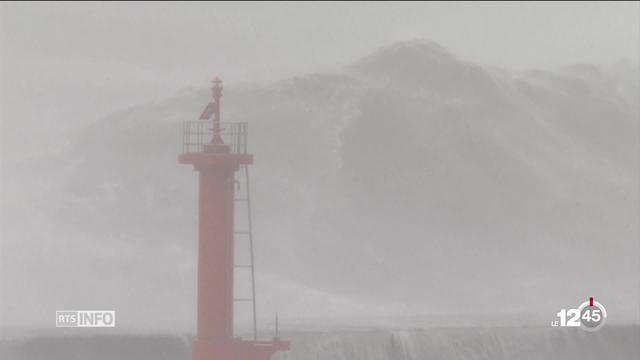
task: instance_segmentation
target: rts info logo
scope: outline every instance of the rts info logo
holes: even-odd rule
[[[115,327],[115,311],[109,310],[91,311],[65,310],[63,311],[56,311],[56,327]]]

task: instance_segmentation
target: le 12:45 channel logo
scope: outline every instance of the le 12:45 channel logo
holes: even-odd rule
[[[590,331],[595,331],[601,328],[606,323],[607,313],[605,307],[590,296],[589,300],[583,303],[577,308],[567,309],[563,309],[555,315],[560,319],[551,322],[551,327],[580,327],[585,330]]]

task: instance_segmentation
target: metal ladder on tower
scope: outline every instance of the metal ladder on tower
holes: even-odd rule
[[[250,270],[251,290],[251,298],[234,298],[234,302],[251,302],[252,307],[253,339],[257,340],[258,335],[257,330],[256,299],[255,280],[255,273],[254,252],[252,228],[252,220],[249,177],[249,170],[247,165],[240,165],[240,176],[244,178],[242,181],[235,180],[238,188],[234,201],[237,203],[245,203],[235,207],[238,209],[246,208],[246,222],[244,231],[234,231],[234,245],[240,239],[248,241],[249,255],[249,264],[234,265],[236,269],[241,269]]]

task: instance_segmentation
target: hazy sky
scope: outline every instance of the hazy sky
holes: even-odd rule
[[[425,38],[439,42],[457,55],[476,62],[514,68],[544,67],[576,62],[593,62],[609,64],[623,57],[638,60],[640,37],[640,6],[638,2],[602,3],[244,3],[12,3],[0,5],[0,99],[4,145],[22,137],[65,137],[69,128],[77,128],[116,109],[171,95],[175,90],[189,85],[204,86],[213,73],[220,73],[226,81],[266,81],[311,71],[338,67],[368,53],[373,49],[399,40]],[[39,130],[25,129],[37,123]]]
[[[186,86],[206,87],[213,74],[220,74],[227,83],[246,81],[266,82],[293,75],[339,68],[380,47],[398,41],[422,38],[436,41],[458,56],[473,62],[513,69],[542,68],[580,62],[610,65],[623,58],[638,61],[640,54],[640,3],[394,3],[7,3],[0,4],[0,166],[3,203],[23,206],[14,211],[14,216],[26,219],[26,226],[14,226],[37,249],[57,244],[46,238],[36,245],[33,241],[40,219],[34,217],[30,201],[31,183],[46,184],[48,179],[22,179],[11,166],[22,164],[25,157],[38,157],[75,140],[78,130],[116,110],[170,96]],[[310,290],[311,298],[319,297]]]

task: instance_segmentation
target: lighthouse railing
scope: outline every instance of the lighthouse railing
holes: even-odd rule
[[[182,153],[196,153],[203,152],[205,144],[209,144],[213,136],[212,124],[208,121],[197,120],[193,121],[185,121],[183,124],[183,140]],[[229,145],[231,153],[240,154],[247,154],[247,139],[248,127],[247,123],[240,123],[232,122],[226,123],[222,122],[221,125],[222,130],[221,134],[224,144]]]

